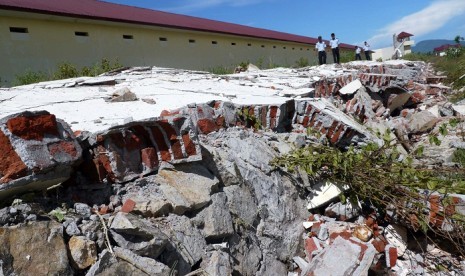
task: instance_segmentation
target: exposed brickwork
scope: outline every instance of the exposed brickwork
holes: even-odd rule
[[[53,144],[51,144],[48,146],[50,154],[53,156],[54,156],[61,153],[65,153],[71,156],[72,157],[76,157],[78,153],[76,148],[75,147],[74,143],[65,141],[63,141]]]
[[[45,115],[29,116],[20,116],[12,118],[7,121],[7,126],[10,132],[15,135],[25,140],[42,140],[46,134],[50,134],[48,135],[58,136],[57,122],[56,121],[55,115],[49,114],[43,114]]]
[[[7,136],[0,130],[0,152],[2,156],[0,160],[0,183],[5,183],[10,181],[10,180],[19,178],[25,176],[27,172],[27,167],[18,155],[11,144]]]
[[[217,131],[221,128],[214,121],[210,119],[204,118],[205,119],[200,119],[197,121],[197,125],[201,133],[206,134],[216,131]]]
[[[128,213],[129,213],[134,210],[135,206],[136,206],[136,202],[131,199],[127,199],[124,203],[121,209],[121,212]]]
[[[147,148],[145,148],[141,150],[141,155],[142,163],[149,169],[155,169],[159,164],[157,153],[155,148],[151,147]]]

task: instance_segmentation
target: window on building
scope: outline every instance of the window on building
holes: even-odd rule
[[[213,45],[217,45],[219,43],[217,41],[213,41],[211,42]]]
[[[89,36],[88,32],[86,32],[76,31],[75,33],[75,37],[76,36],[86,37]]]
[[[194,39],[189,39],[189,43],[193,43],[191,44],[196,43],[196,40]]]
[[[234,46],[237,44],[234,42],[232,42],[231,45]]]
[[[28,28],[20,27],[10,27],[9,29],[11,33],[28,33]]]
[[[167,38],[165,37],[159,37],[159,41],[166,42],[167,40]]]
[[[133,35],[123,35],[123,39],[133,40],[132,39],[134,38]]]

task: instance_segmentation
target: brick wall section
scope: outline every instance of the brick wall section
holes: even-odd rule
[[[0,154],[3,156],[0,159],[0,184],[8,182],[14,179],[16,179],[26,175],[27,171],[27,167],[15,151],[8,138],[0,129]]]
[[[93,151],[92,160],[86,160],[87,163],[93,163],[93,166],[86,166],[86,169],[92,168],[93,172],[90,173],[98,176],[98,181],[119,182],[129,181],[137,177],[157,171],[162,161],[173,163],[181,163],[201,160],[201,154],[196,131],[193,127],[192,122],[189,117],[177,115],[175,116],[168,116],[150,121],[145,121],[135,122],[114,128],[104,132],[96,134],[96,143],[92,145]]]
[[[53,115],[45,111],[39,111],[35,112],[24,112],[8,116],[4,118],[0,119],[0,183],[5,186],[0,185],[0,199],[9,195],[8,189],[12,189],[17,192],[24,191],[40,190],[59,183],[63,181],[70,176],[73,167],[81,161],[82,151],[81,147],[68,125],[63,121],[58,119]]]
[[[309,127],[324,135],[332,145],[343,147],[355,140],[359,140],[368,139],[372,141],[376,141],[376,138],[369,133],[364,127],[338,109],[328,101],[322,99],[320,100],[306,100],[296,101],[296,112],[295,123],[301,125],[306,128]]]

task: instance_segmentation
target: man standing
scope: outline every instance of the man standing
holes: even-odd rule
[[[331,36],[330,44],[332,51],[333,58],[335,63],[339,64],[340,62],[340,58],[339,49],[338,44],[339,46],[339,40],[336,38],[334,33],[332,33]]]
[[[371,60],[370,51],[370,46],[365,40],[363,48],[365,54],[366,60]]]
[[[355,46],[355,60],[362,60],[361,55],[361,48],[357,46]]]
[[[322,64],[326,64],[326,43],[323,41],[321,36],[319,36],[318,39],[318,41],[315,46],[315,49],[317,49],[318,53],[319,64],[322,65]]]

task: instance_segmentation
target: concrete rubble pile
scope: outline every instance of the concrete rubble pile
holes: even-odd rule
[[[429,144],[429,135],[438,133],[443,124],[464,115],[465,103],[451,104],[445,97],[455,91],[441,84],[445,80],[422,62],[393,61],[389,62],[361,62],[294,69],[249,70],[226,76],[164,68],[127,68],[94,78],[78,78],[0,90],[0,102],[6,104],[0,122],[0,226],[0,237],[4,245],[0,251],[0,268],[3,275],[188,275],[346,275],[464,275],[465,260],[397,221],[386,224],[359,206],[338,202],[340,189],[330,183],[312,183],[304,173],[288,173],[269,164],[272,160],[309,144],[324,143],[343,149],[350,145],[362,145],[372,142],[382,145],[383,141],[376,133],[390,129],[404,156],[424,145],[424,155],[414,162],[424,165],[455,166],[452,156],[457,149],[465,149],[460,130],[450,126],[440,145]],[[13,111],[14,101],[21,101],[22,93],[65,94],[74,103],[96,100],[107,108],[154,108],[159,114],[138,118],[110,119],[108,115],[92,118],[93,114],[81,114],[87,121],[72,116],[67,123],[58,116],[71,116],[58,107],[63,101],[55,98],[50,111],[40,111],[39,107]],[[453,231],[439,213],[444,208],[441,194],[428,194],[430,225],[446,231]],[[465,215],[465,195],[451,195],[453,203],[446,208],[452,214]],[[167,87],[179,93],[179,105],[162,105]],[[183,98],[197,94],[200,99],[186,105]],[[164,96],[152,97],[158,88]],[[90,93],[81,99],[79,93],[86,90]]]

